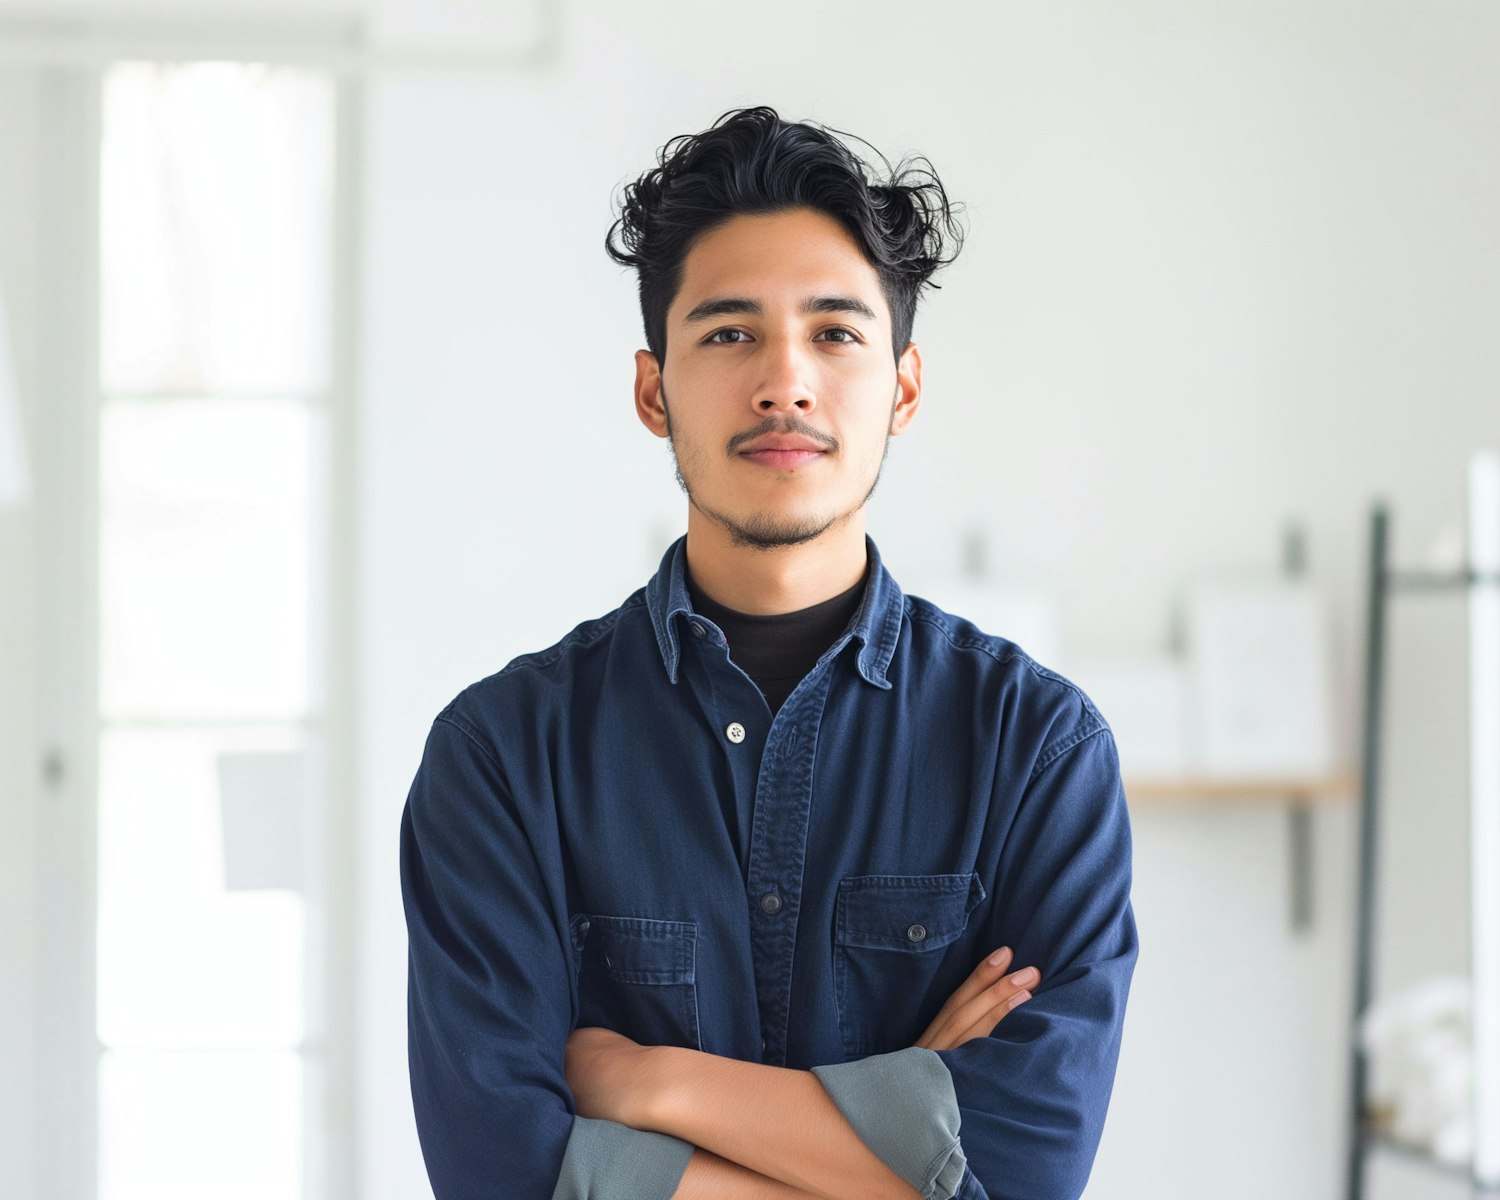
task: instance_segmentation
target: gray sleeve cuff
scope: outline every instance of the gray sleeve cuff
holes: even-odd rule
[[[896,1052],[811,1069],[860,1138],[883,1162],[927,1200],[951,1200],[962,1182],[966,1161],[959,1139],[960,1115],[950,1072],[936,1052],[913,1046]]]
[[[691,1143],[663,1134],[638,1130],[612,1121],[575,1117],[552,1200],[670,1200],[681,1180],[694,1149]]]

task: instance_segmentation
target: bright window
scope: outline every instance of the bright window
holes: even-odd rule
[[[313,681],[324,677],[313,602],[328,591],[314,548],[324,543],[331,346],[335,89],[327,75],[258,65],[121,63],[104,75],[100,188],[99,717],[97,976],[99,1195],[106,1200],[292,1200],[317,1194],[304,1168],[320,1134],[309,1120],[324,1064],[317,1034],[327,997],[312,993],[308,925],[318,917],[324,723]]]

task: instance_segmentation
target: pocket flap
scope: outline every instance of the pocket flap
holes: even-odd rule
[[[580,969],[598,969],[614,981],[638,984],[695,984],[696,923],[602,915],[579,915],[572,920],[573,940],[580,956]]]
[[[912,876],[882,875],[847,877],[840,882],[836,916],[836,937],[839,945],[916,952],[938,948],[955,940],[965,930],[970,912],[987,896],[977,874],[972,873]]]

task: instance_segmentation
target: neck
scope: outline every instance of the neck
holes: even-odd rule
[[[734,544],[723,527],[690,506],[686,550],[688,566],[695,586],[719,604],[747,615],[776,615],[805,609],[845,592],[859,582],[868,567],[863,512],[857,513],[808,542],[766,550]]]

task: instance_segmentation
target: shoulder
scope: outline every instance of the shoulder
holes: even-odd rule
[[[921,596],[905,595],[907,627],[911,637],[911,653],[920,661],[962,674],[966,683],[982,696],[994,697],[1015,721],[1018,717],[1040,735],[1036,769],[1095,734],[1111,732],[1107,721],[1085,691],[1066,675],[1037,661],[1022,646],[1003,636],[988,632],[966,618],[947,611]]]

